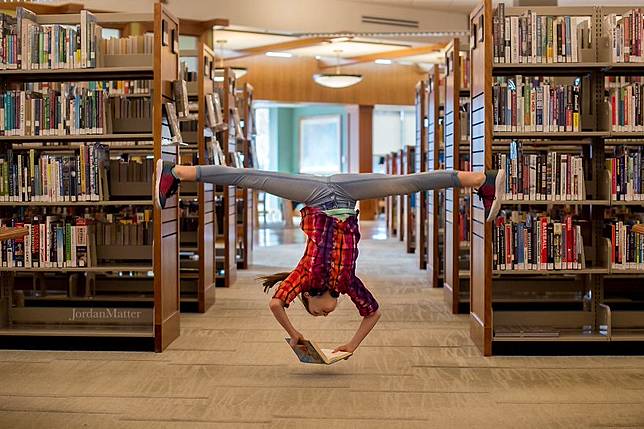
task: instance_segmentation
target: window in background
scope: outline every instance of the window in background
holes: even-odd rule
[[[327,175],[342,172],[341,147],[341,115],[331,115],[329,116],[313,116],[304,118],[300,120],[300,173],[321,174]]]
[[[271,139],[271,119],[270,108],[255,108],[255,127],[256,135],[255,140],[258,164],[258,168],[262,170],[276,170],[277,164],[277,142]],[[282,222],[282,213],[280,205],[280,198],[263,192],[258,195],[259,201],[259,206],[258,206],[260,225]]]
[[[116,38],[120,38],[120,30],[116,29],[108,28],[103,28],[102,31],[102,38],[105,39]]]

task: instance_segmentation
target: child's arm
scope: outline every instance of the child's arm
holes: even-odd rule
[[[299,342],[304,340],[304,336],[298,331],[294,327],[291,323],[286,313],[285,309],[285,305],[283,301],[274,297],[270,302],[269,306],[275,318],[286,331],[290,337],[290,345],[293,346],[297,345]]]
[[[377,323],[381,316],[380,312],[381,311],[377,310],[368,316],[364,317],[357,331],[354,335],[350,342],[344,345],[337,347],[333,352],[340,351],[344,351],[348,352],[353,353]]]

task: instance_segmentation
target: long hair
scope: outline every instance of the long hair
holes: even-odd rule
[[[291,273],[289,272],[279,272],[281,273],[276,273],[264,276],[259,276],[258,278],[262,283],[263,288],[264,286],[264,293],[268,293],[273,286],[278,283],[286,279]]]
[[[281,272],[263,276],[259,276],[258,279],[263,283],[261,283],[264,288],[264,293],[269,293],[270,289],[277,284],[285,280],[291,273],[289,272]],[[312,314],[309,308],[309,302],[308,297],[304,295],[305,294],[300,292],[299,297],[305,308],[310,314]],[[316,290],[311,291],[314,297],[320,293]]]

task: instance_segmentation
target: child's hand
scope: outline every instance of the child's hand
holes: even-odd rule
[[[291,335],[289,343],[292,347],[295,346],[300,343],[303,343],[305,340],[304,336],[298,331],[295,331],[293,335]]]
[[[357,348],[358,347],[350,343],[347,343],[347,344],[336,347],[333,351],[334,353],[337,352],[346,352],[353,353]]]

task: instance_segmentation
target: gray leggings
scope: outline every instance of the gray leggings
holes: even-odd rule
[[[435,171],[404,175],[389,175],[369,173],[357,174],[336,174],[329,176],[301,175],[252,169],[242,169],[224,166],[214,166],[196,166],[197,181],[211,183],[217,185],[231,185],[263,191],[290,200],[304,203],[308,206],[326,209],[339,208],[354,208],[358,200],[371,199],[394,195],[409,194],[421,191],[454,187],[462,187],[456,171],[448,170]]]

